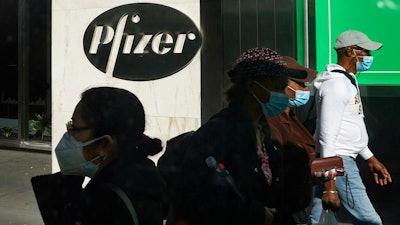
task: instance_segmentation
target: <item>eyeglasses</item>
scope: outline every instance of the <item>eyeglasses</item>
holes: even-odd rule
[[[370,55],[370,50],[368,50],[358,46],[353,46],[352,48],[356,50],[363,51],[366,53],[368,54],[366,55]]]
[[[68,121],[66,124],[67,133],[68,132],[78,132],[83,130],[90,129],[90,127],[88,126],[79,127],[75,127],[74,128],[73,123],[72,121]]]

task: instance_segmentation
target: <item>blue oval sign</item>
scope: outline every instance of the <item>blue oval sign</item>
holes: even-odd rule
[[[109,10],[100,15],[91,22],[85,31],[83,43],[86,56],[93,65],[104,73],[111,74],[115,77],[128,80],[142,81],[162,78],[173,74],[186,67],[193,58],[201,46],[202,40],[201,33],[191,19],[181,12],[175,9],[163,5],[148,3],[137,3],[133,4],[123,5]]]

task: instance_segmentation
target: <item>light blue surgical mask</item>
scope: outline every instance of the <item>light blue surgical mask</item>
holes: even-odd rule
[[[84,158],[83,151],[83,147],[91,144],[105,137],[106,135],[99,137],[83,143],[78,141],[70,134],[66,132],[61,139],[55,149],[56,156],[59,164],[60,168],[62,174],[67,175],[87,176],[93,178],[96,173],[98,169],[98,165],[92,163],[100,157],[100,155],[89,161]]]
[[[289,106],[292,107],[298,107],[304,105],[309,101],[310,95],[310,91],[298,90],[293,89],[292,87],[288,86],[288,88],[295,92],[295,98],[292,99],[291,97],[289,100]]]
[[[373,62],[373,56],[363,56],[363,60],[362,62],[358,62],[357,60],[356,66],[356,70],[359,72],[367,71],[371,66]]]
[[[265,117],[271,117],[279,115],[283,113],[288,106],[289,98],[289,96],[283,93],[276,92],[272,91],[270,91],[259,83],[255,81],[254,82],[262,88],[270,93],[270,97],[268,102],[264,103],[253,93],[254,98],[260,103],[263,113]]]
[[[356,68],[357,72],[361,72],[366,71],[370,68],[373,62],[373,56],[357,56],[354,51],[354,53],[357,61],[356,64]],[[358,58],[362,58],[363,60],[361,63],[358,59]]]

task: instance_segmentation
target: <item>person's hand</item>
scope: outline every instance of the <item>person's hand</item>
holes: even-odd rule
[[[329,190],[325,190],[322,197],[322,202],[323,208],[324,210],[329,209],[333,211],[338,211],[340,208],[340,199],[339,199],[337,191]]]
[[[340,208],[340,201],[336,188],[335,180],[329,180],[324,183],[324,186],[325,190],[323,191],[322,200],[323,209],[329,209],[333,211],[338,211]]]
[[[264,225],[271,225],[273,221],[275,212],[276,212],[276,209],[274,208],[263,207],[265,208],[265,221]]]
[[[392,178],[391,178],[390,174],[383,164],[374,156],[373,156],[367,160],[367,163],[373,175],[375,181],[377,185],[383,186],[387,185],[387,184],[392,182]]]
[[[330,169],[332,170],[322,171],[314,172],[313,177],[319,182],[323,182],[333,180],[335,178],[337,174],[336,169]]]

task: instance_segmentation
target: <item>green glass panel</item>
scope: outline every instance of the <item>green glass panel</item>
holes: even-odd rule
[[[397,29],[400,16],[400,1],[362,0],[327,0],[323,1],[316,1],[316,24],[317,70],[322,71],[328,63],[336,63],[337,55],[333,48],[336,37],[342,32],[351,29],[358,30],[364,32],[373,40],[384,43],[382,49],[371,52],[374,57],[374,62],[370,70],[359,74],[359,83],[363,85],[400,85],[400,63],[398,63],[398,49],[400,37],[400,29]]]

